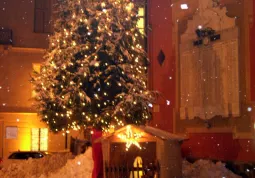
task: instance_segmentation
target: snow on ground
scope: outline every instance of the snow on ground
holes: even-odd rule
[[[48,177],[47,175],[43,175],[39,177],[42,178],[90,178],[92,177],[93,163],[92,154],[92,150],[90,147],[85,153],[76,157],[75,159],[67,161],[66,165],[59,170],[57,172],[48,174]]]
[[[90,147],[86,152],[86,153],[75,157],[74,159],[70,159],[72,155],[68,154],[58,154],[47,157],[40,159],[31,159],[17,163],[10,164],[7,168],[3,168],[0,172],[0,177],[3,178],[74,178],[91,178],[92,169],[93,169],[92,149]],[[215,164],[213,162],[206,160],[199,160],[192,164],[184,160],[183,163],[183,178],[240,178],[227,169],[223,163],[219,162]]]
[[[93,165],[92,154],[92,150],[90,147],[86,152],[86,153],[75,157],[73,160],[71,153],[61,153],[47,156],[41,159],[32,159],[21,161],[14,162],[8,166],[3,168],[0,172],[0,178],[74,178],[72,177],[79,178],[91,178],[91,176]]]
[[[9,165],[0,170],[0,178],[37,178],[41,175],[43,174],[47,175],[49,172],[53,172],[63,167],[66,163],[68,159],[72,158],[72,154],[70,153],[59,153],[57,154],[49,155],[43,158],[39,159],[18,160],[6,160],[11,163]]]
[[[216,164],[208,160],[199,160],[192,164],[185,160],[183,162],[183,178],[242,178],[236,175],[226,168],[224,164],[220,162],[217,162]]]

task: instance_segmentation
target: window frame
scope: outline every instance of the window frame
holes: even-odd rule
[[[48,151],[49,145],[48,141],[49,137],[49,129],[47,128],[31,128],[31,151]],[[46,130],[47,132],[47,136],[45,137],[46,140],[45,141],[47,145],[46,144],[46,149],[42,149],[42,142],[45,140],[43,140],[44,138],[42,138],[42,130]],[[37,132],[37,137],[33,138],[33,130]],[[32,144],[34,143],[37,145]],[[37,139],[35,140],[32,139]]]
[[[48,34],[52,32],[52,24],[49,22],[51,22],[52,6],[52,0],[35,0],[34,3],[34,33],[46,33]],[[42,16],[41,22],[37,19],[41,19],[38,16],[39,13],[37,12],[40,12]],[[38,4],[40,4],[40,2],[42,7],[37,7]],[[48,20],[45,20],[47,16],[48,16]],[[39,29],[38,26],[41,26]]]
[[[148,1],[146,0],[135,0],[134,3],[140,7],[144,8],[144,16],[139,16],[140,18],[144,18],[144,30],[143,28],[144,33],[143,46],[145,51],[148,52],[148,27],[147,29],[148,23]]]
[[[18,127],[16,126],[6,126],[5,131],[5,139],[18,139]]]

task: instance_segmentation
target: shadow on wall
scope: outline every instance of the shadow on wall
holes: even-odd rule
[[[73,155],[77,155],[85,153],[85,152],[91,145],[90,141],[86,140],[80,140],[76,138],[71,137],[70,147],[70,151],[71,151]]]

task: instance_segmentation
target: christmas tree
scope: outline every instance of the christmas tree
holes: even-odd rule
[[[46,122],[51,130],[57,132],[62,130],[77,129],[90,126],[95,127],[99,127],[107,130],[111,125],[138,124],[145,124],[150,118],[150,104],[154,98],[152,92],[147,90],[146,74],[148,61],[146,53],[141,44],[142,35],[137,27],[138,15],[138,9],[131,0],[108,0],[93,2],[84,5],[78,0],[62,0],[58,2],[57,13],[57,18],[54,25],[54,31],[53,35],[49,37],[50,43],[49,48],[45,56],[45,61],[41,66],[40,72],[34,72],[32,79],[37,94],[35,98],[36,102],[36,106],[43,121]]]

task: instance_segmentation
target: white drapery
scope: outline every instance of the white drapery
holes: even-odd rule
[[[200,47],[191,46],[187,47],[187,45],[181,49],[180,54],[180,119],[193,119],[196,117],[203,119],[210,119],[215,116],[219,115],[227,118],[230,114],[235,117],[240,115],[239,100],[239,67],[238,61],[239,57],[238,46],[238,29],[232,29],[225,32],[227,38],[222,37],[222,40],[216,42],[212,42],[210,45],[206,46],[201,45]]]

